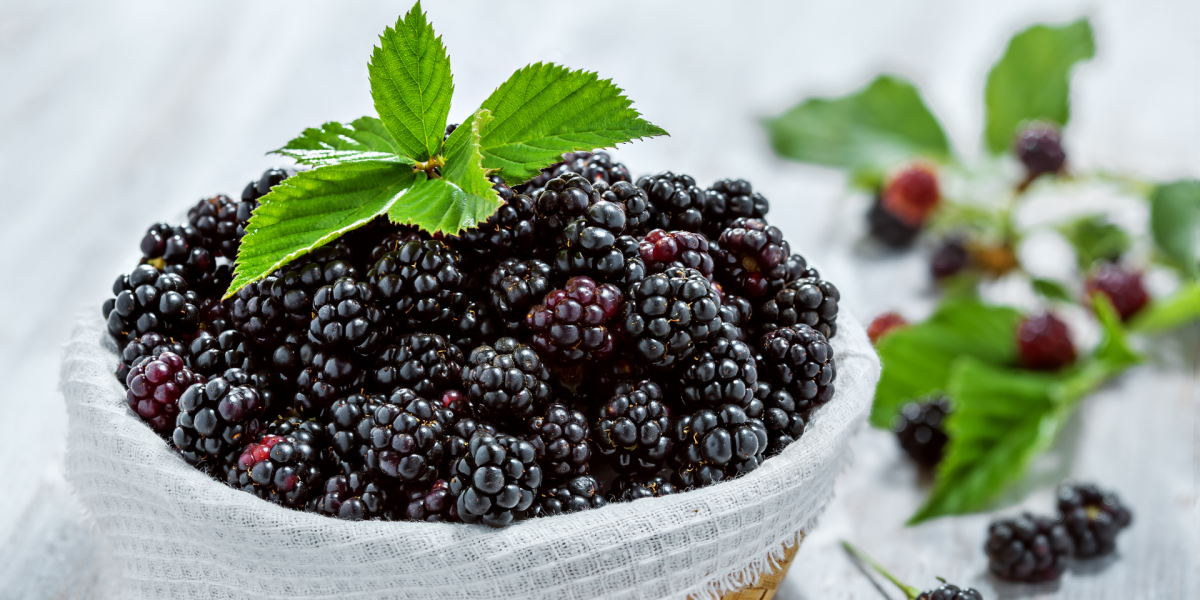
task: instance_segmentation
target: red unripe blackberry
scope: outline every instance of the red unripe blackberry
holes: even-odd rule
[[[666,171],[653,176],[645,176],[638,179],[635,185],[646,192],[653,216],[647,227],[698,232],[702,230],[706,199],[706,195],[691,176]]]
[[[1136,314],[1150,302],[1150,297],[1144,286],[1141,273],[1133,270],[1128,270],[1111,263],[1102,263],[1086,281],[1086,291],[1089,296],[1098,293],[1104,294],[1109,300],[1122,320],[1127,321]]]
[[[459,348],[437,334],[414,333],[401,336],[394,343],[387,346],[379,353],[373,375],[373,387],[381,392],[390,391],[397,387],[409,388],[422,397],[436,398],[444,391],[462,388],[462,370],[465,360]]]
[[[1074,362],[1076,357],[1076,353],[1067,324],[1052,313],[1047,313],[1037,316],[1024,318],[1019,324],[1017,332],[1019,356],[1022,365],[1026,368],[1040,370],[1057,370]]]
[[[1028,179],[1033,179],[1043,174],[1059,172],[1064,166],[1066,157],[1058,127],[1052,124],[1043,122],[1035,122],[1024,128],[1016,137],[1014,141],[1014,149],[1017,156],[1025,167]]]
[[[370,432],[369,446],[365,454],[365,460],[369,473],[407,482],[425,482],[434,480],[444,457],[444,435],[453,417],[437,403],[419,397],[410,390],[401,388],[392,393],[386,401],[376,407],[372,415],[373,426]]]
[[[175,425],[175,418],[179,411],[176,400],[193,384],[203,383],[203,378],[187,368],[182,357],[172,352],[165,351],[153,357],[144,357],[131,368],[126,379],[128,405],[135,412],[159,434],[171,433]]]
[[[672,447],[671,432],[672,423],[669,409],[665,401],[662,389],[654,381],[644,380],[637,383],[628,382],[618,385],[613,395],[600,407],[598,420],[594,430],[593,441],[601,454],[610,458],[612,465],[618,472],[652,474],[656,473],[664,467]]]
[[[675,423],[674,438],[676,447],[670,461],[674,469],[673,482],[677,487],[687,489],[706,486],[757,468],[765,458],[769,440],[767,431],[760,419],[751,417],[740,407],[730,404],[714,409],[701,409],[694,413],[680,417]]]
[[[881,194],[881,207],[910,227],[920,227],[937,205],[940,199],[940,194],[937,176],[930,167],[918,164],[907,167],[894,175],[885,185]]]
[[[550,371],[536,351],[512,338],[499,339],[494,346],[481,346],[472,351],[463,374],[463,383],[468,396],[483,417],[501,422],[522,419],[532,414],[551,399]]]
[[[1057,507],[1069,534],[1074,542],[1076,558],[1088,558],[1109,554],[1115,550],[1115,539],[1119,532],[1131,523],[1132,517],[1130,512],[1113,493],[1104,491],[1091,484],[1078,484],[1067,481],[1057,491]]]
[[[614,343],[610,323],[619,311],[623,297],[619,289],[611,284],[599,284],[587,277],[574,277],[568,280],[564,289],[552,291],[544,296],[543,304],[532,307],[526,318],[526,325],[533,334],[531,344],[546,357],[564,364],[575,364],[603,359],[613,353]]]
[[[215,256],[223,256],[231,259],[236,257],[241,238],[239,234],[238,205],[227,196],[221,194],[200,201],[188,211],[189,223],[199,235],[201,244]]]
[[[872,343],[876,343],[889,332],[908,325],[907,320],[901,315],[895,312],[885,312],[875,317],[868,326],[867,331],[868,336]]]
[[[319,453],[307,440],[299,437],[272,435],[268,434],[246,446],[240,454],[234,467],[228,473],[228,484],[274,503],[296,508],[304,506],[310,494],[321,487],[321,472],[317,464]]]
[[[791,256],[790,246],[783,236],[782,231],[760,219],[739,218],[734,220],[729,227],[721,232],[717,245],[712,251],[718,280],[733,288],[728,291],[739,292],[750,298],[760,298],[802,274],[795,272],[788,260]],[[804,269],[806,264],[798,267]]]
[[[658,368],[670,368],[694,354],[697,345],[721,330],[721,319],[719,313],[721,304],[711,283],[703,274],[694,269],[671,268],[662,273],[652,274],[628,287],[621,322],[622,336],[639,358]]]
[[[1057,580],[1066,569],[1067,560],[1074,552],[1073,542],[1063,524],[1052,519],[1026,513],[1014,518],[1003,519],[990,524],[985,549],[989,558],[989,570],[1002,579],[1025,582],[1043,582]]]
[[[564,405],[555,403],[548,406],[544,413],[528,420],[525,439],[534,445],[539,463],[543,468],[543,474],[547,481],[561,481],[571,476],[588,474],[590,457],[590,428],[587,417],[581,412],[570,410]]]
[[[777,389],[787,390],[798,401],[808,401],[818,404],[826,403],[833,397],[836,366],[832,348],[821,333],[804,324],[798,324],[777,329],[764,334],[759,342],[760,359],[758,363],[759,377]]]
[[[404,490],[407,502],[403,515],[406,520],[433,522],[458,522],[455,498],[451,492],[448,481],[440,479],[427,486],[410,486]]]
[[[396,520],[400,515],[397,505],[397,499],[389,486],[362,472],[353,472],[346,474],[339,474],[329,478],[325,482],[321,493],[312,504],[313,512],[347,520]]]
[[[709,244],[704,235],[685,231],[668,232],[661,229],[655,229],[647,234],[638,244],[639,254],[645,264],[648,273],[658,273],[673,267],[683,267],[697,269],[708,278],[712,275],[714,267],[713,259],[709,252]]]
[[[413,241],[405,242],[396,251],[385,253],[374,265],[368,275],[371,284],[379,293],[379,301],[398,325],[414,330],[428,331],[432,328],[448,328],[467,302],[463,293],[464,276],[459,267],[461,260],[459,252],[440,240],[428,240],[423,242]]]

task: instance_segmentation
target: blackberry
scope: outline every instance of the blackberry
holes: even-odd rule
[[[693,408],[716,408],[726,404],[735,404],[746,410],[754,400],[758,384],[757,367],[753,351],[747,344],[718,337],[705,349],[695,355],[682,374],[681,396],[686,407]]]
[[[760,377],[777,389],[784,389],[793,396],[796,401],[823,404],[833,397],[836,366],[832,348],[821,333],[804,324],[799,324],[780,328],[764,334],[759,342],[760,359],[758,363]]]
[[[611,284],[599,284],[587,277],[574,277],[568,280],[564,289],[552,291],[545,296],[542,304],[532,307],[526,318],[526,325],[532,333],[531,344],[545,357],[567,365],[601,360],[612,354],[614,346],[610,323],[616,315],[621,305],[622,295],[619,289]]]
[[[653,215],[647,228],[655,228],[698,232],[702,230],[706,199],[705,192],[697,186],[694,179],[690,176],[666,171],[653,176],[645,176],[638,179],[635,185],[646,192]]]
[[[611,185],[620,182],[628,182],[632,180],[628,170],[622,163],[614,162],[607,152],[577,152],[570,155],[564,155],[564,162],[556,167],[553,172],[554,177],[560,177],[568,172],[578,174],[592,183],[597,184],[603,182]]]
[[[877,196],[867,214],[868,227],[870,235],[887,246],[896,249],[903,249],[912,245],[921,230],[920,226],[911,226],[889,212],[884,208],[881,197]]]
[[[909,456],[919,464],[928,467],[936,466],[941,461],[948,438],[944,428],[944,421],[953,408],[945,397],[936,397],[924,401],[907,403],[893,419],[891,425],[898,438],[900,445]]]
[[[1130,319],[1149,303],[1150,298],[1144,286],[1141,273],[1133,270],[1128,270],[1114,264],[1102,263],[1091,275],[1086,282],[1086,290],[1089,296],[1099,293],[1104,294],[1109,300],[1122,320],[1126,322]]]
[[[539,175],[522,184],[514,187],[514,191],[534,197],[549,181],[558,176],[554,173],[565,164],[572,163],[578,158],[586,159],[591,156],[592,152],[580,151],[582,152],[564,153],[561,155],[562,161],[554,163],[546,167],[541,169]],[[570,169],[564,169],[564,174]]]
[[[399,515],[395,505],[396,499],[388,486],[363,472],[353,472],[346,474],[338,474],[325,480],[321,494],[317,496],[312,504],[313,512],[342,519],[355,521],[368,520],[395,520]]]
[[[1049,518],[1026,513],[1017,517],[995,521],[989,525],[985,550],[989,558],[989,570],[1002,579],[1025,582],[1044,582],[1058,579],[1065,571],[1067,560],[1074,551],[1072,540],[1063,524]]]
[[[1075,556],[1079,558],[1089,558],[1109,554],[1115,550],[1115,539],[1119,532],[1130,524],[1132,517],[1130,512],[1119,500],[1115,494],[1103,491],[1091,484],[1079,484],[1067,481],[1059,488],[1057,494],[1057,507],[1068,533],[1074,542]]]
[[[291,507],[303,507],[312,493],[321,488],[322,475],[317,463],[319,452],[302,437],[272,435],[268,434],[246,446],[240,454],[234,467],[229,470],[227,480],[230,485],[267,501]]]
[[[535,350],[520,343],[514,338],[505,337],[498,340],[494,346],[481,346],[472,351],[463,374],[463,384],[469,398],[484,417],[501,421],[512,421],[528,417],[551,399],[550,371]]]
[[[413,241],[402,243],[397,250],[385,253],[374,265],[368,274],[371,285],[378,289],[380,301],[396,323],[411,330],[427,331],[450,327],[466,302],[463,292],[464,276],[459,269],[461,258],[459,253],[441,240]]]
[[[1074,362],[1077,357],[1067,324],[1052,313],[1045,313],[1038,316],[1024,318],[1018,326],[1017,337],[1020,361],[1024,367],[1039,370],[1058,370]]]
[[[202,298],[199,308],[200,328],[214,335],[233,329],[233,326],[229,311],[231,303],[225,303],[216,298]]]
[[[696,269],[711,279],[715,263],[709,252],[709,244],[704,235],[685,231],[668,232],[661,229],[656,229],[648,233],[638,244],[638,251],[649,273],[658,273],[670,268],[683,267]]]
[[[721,232],[718,242],[712,252],[718,279],[724,284],[731,286],[731,291],[753,298],[764,297],[801,275],[806,266],[801,258],[792,259],[790,246],[779,229],[760,219],[739,218],[732,221],[729,227]]]
[[[1024,128],[1016,137],[1014,141],[1014,149],[1017,156],[1026,169],[1028,181],[1044,174],[1060,172],[1065,164],[1066,155],[1062,145],[1061,135],[1057,127],[1052,124],[1041,122],[1035,122]]]
[[[183,392],[178,401],[179,412],[171,438],[184,459],[190,464],[213,463],[219,466],[232,466],[237,459],[242,448],[251,441],[259,439],[262,429],[259,419],[264,411],[258,391],[249,385],[233,385],[219,375],[203,384],[196,383]]]
[[[167,338],[156,332],[150,332],[128,343],[121,351],[121,359],[116,372],[118,380],[125,383],[132,368],[140,359],[148,357],[156,357],[165,352],[171,352],[179,356],[187,356],[187,351],[183,344]]]
[[[765,382],[759,382],[755,389],[755,399],[762,404],[762,422],[767,431],[768,439],[767,456],[773,456],[781,452],[789,445],[801,437],[807,425],[807,415],[812,406],[812,402],[804,400],[798,401],[786,390],[773,388]]]
[[[769,211],[769,201],[760,193],[754,192],[751,183],[742,179],[723,179],[713,184],[706,192],[707,196],[704,213],[704,229],[707,234],[717,236],[737,218],[763,219]]]
[[[454,497],[451,493],[449,482],[445,480],[440,479],[427,486],[420,486],[405,490],[407,504],[404,509],[404,518],[413,521],[440,522],[458,522],[458,518]]]
[[[483,431],[491,435],[497,435],[496,427],[471,417],[459,417],[447,431],[444,443],[444,453],[446,457],[446,473],[451,471],[455,460],[467,454],[470,440],[477,431]]]
[[[730,294],[726,294],[721,297],[721,307],[719,313],[722,323],[717,336],[732,341],[746,341],[751,333],[751,320],[753,316],[752,306],[748,300],[742,297]],[[719,285],[714,287],[719,289]]]
[[[199,234],[200,244],[215,256],[222,256],[232,259],[236,257],[240,243],[238,213],[238,204],[226,196],[222,194],[200,201],[188,211],[188,220],[191,227]]]
[[[545,517],[571,513],[603,507],[608,503],[600,492],[600,484],[591,476],[584,475],[575,477],[560,484],[549,486],[539,491],[539,496],[534,503],[531,511],[533,517]]]
[[[915,164],[902,169],[887,181],[881,193],[881,202],[883,209],[910,227],[920,227],[940,201],[940,194],[937,176],[933,170],[925,165]]]
[[[189,345],[189,363],[196,372],[207,377],[222,373],[232,368],[248,371],[256,370],[256,361],[253,356],[255,352],[246,341],[245,335],[236,330],[227,330],[216,336],[206,331],[198,332]]]
[[[513,334],[522,328],[528,311],[553,288],[551,266],[537,259],[524,260],[511,258],[501,262],[491,271],[488,281],[488,294],[491,305],[507,330]]]
[[[373,265],[387,253],[396,251],[405,243],[411,241],[423,242],[431,239],[428,234],[414,227],[402,226],[399,231],[392,232],[370,248],[368,256],[368,264]]]
[[[269,346],[276,340],[283,336],[288,325],[281,301],[271,296],[271,290],[278,278],[274,273],[261,280],[249,283],[238,291],[232,300],[230,311],[230,319],[237,330],[261,346]],[[309,299],[306,294],[305,301]]]
[[[191,290],[204,297],[219,297],[232,280],[232,272],[229,264],[219,265],[214,253],[202,245],[203,238],[192,225],[172,226],[162,222],[149,227],[140,245],[143,255],[141,263],[184,278]]]
[[[868,336],[872,343],[876,343],[889,332],[908,325],[908,323],[903,316],[895,312],[886,312],[875,317],[868,326],[867,331]]]
[[[440,396],[446,390],[462,388],[462,369],[465,361],[461,350],[438,334],[415,333],[400,336],[395,343],[384,348],[376,359],[373,381],[375,389],[382,391],[400,387],[409,388],[422,397],[433,398]]]
[[[622,235],[617,238],[614,247],[620,251],[624,258],[624,266],[620,273],[608,279],[607,283],[612,283],[624,289],[635,283],[642,281],[648,272],[646,265],[640,256],[638,248],[640,240],[630,235]]]
[[[284,437],[292,437],[309,445],[318,453],[322,453],[329,445],[329,440],[324,423],[311,419],[304,419],[294,414],[288,414],[272,421],[266,426],[265,433],[269,435],[274,435]]]
[[[548,406],[543,414],[533,417],[527,422],[525,439],[534,446],[538,462],[543,467],[543,474],[547,481],[561,481],[573,475],[586,475],[589,470],[589,462],[591,457],[590,442],[590,428],[587,417],[579,411],[570,410],[564,405],[555,403]]]
[[[504,434],[494,435],[478,430],[470,439],[467,453],[454,461],[450,489],[456,500],[456,508],[459,518],[466,523],[481,523],[496,528],[508,526],[517,516],[530,508],[542,483],[542,472],[536,461],[536,451],[530,443]]]
[[[253,212],[260,204],[258,200],[265,195],[275,186],[295,173],[289,169],[272,168],[266,170],[258,179],[250,182],[243,190],[240,201],[237,206],[237,217],[239,224],[237,235],[238,240],[244,237],[245,231]]]
[[[654,381],[644,380],[636,383],[622,383],[617,386],[613,395],[600,407],[598,420],[594,429],[593,441],[598,451],[608,458],[617,472],[630,473],[655,474],[665,466],[673,444],[671,438],[672,419],[662,389]]]
[[[961,588],[955,585],[947,583],[943,583],[942,585],[935,589],[923,591],[916,596],[916,600],[983,600],[983,595],[973,588]]]
[[[127,388],[126,400],[129,407],[158,434],[169,434],[175,425],[175,419],[179,412],[177,401],[184,391],[194,384],[203,382],[203,378],[195,374],[185,366],[183,358],[173,352],[164,351],[152,357],[144,357],[131,368],[125,381]]]
[[[601,200],[590,205],[582,216],[569,222],[557,240],[558,249],[554,258],[554,267],[560,276],[583,275],[593,275],[604,280],[619,277],[624,269],[624,256],[617,244],[617,238],[625,228],[625,215],[623,205]]]
[[[588,208],[600,200],[600,194],[590,182],[576,173],[568,172],[547,182],[544,188],[534,196],[537,216],[543,239],[552,240],[562,233],[569,223],[584,216],[588,212]]]
[[[937,249],[931,259],[930,268],[931,273],[935,280],[943,280],[961,273],[971,266],[971,257],[962,239],[957,237],[952,237],[945,240]]]
[[[642,498],[659,497],[675,494],[677,489],[667,480],[661,477],[624,476],[615,480],[610,500],[614,502],[628,502]]]
[[[325,432],[328,439],[331,453],[328,462],[336,464],[342,475],[365,469],[366,461],[365,457],[371,437],[371,430],[374,424],[373,417],[375,410],[386,402],[386,397],[381,395],[369,395],[353,394],[337,400],[330,406],[325,424]]]
[[[199,323],[198,299],[195,293],[188,290],[188,286],[182,277],[174,274],[164,273],[149,265],[139,265],[130,274],[119,277],[114,283],[113,290],[115,298],[105,302],[103,307],[110,334],[120,342],[132,341],[147,333],[156,332],[166,337],[183,338],[195,332]]]
[[[433,402],[417,396],[412,390],[400,388],[374,410],[368,448],[365,454],[365,460],[368,472],[407,482],[427,482],[436,478],[438,467],[443,461],[444,447],[443,443],[444,433],[450,422],[450,413]]]
[[[295,378],[295,389],[292,406],[300,415],[309,418],[320,418],[337,398],[344,396],[352,390],[359,390],[365,387],[368,372],[364,370],[350,358],[339,354],[327,355],[321,352],[317,352],[312,355],[311,363],[298,373]]]
[[[534,201],[528,196],[516,193],[497,175],[489,178],[503,203],[487,220],[476,228],[464,231],[460,237],[464,249],[477,255],[492,258],[526,252],[534,246],[537,240],[536,235]]]
[[[635,186],[627,180],[623,180],[607,185],[597,184],[597,188],[600,192],[600,199],[623,206],[626,218],[624,234],[641,235],[648,231],[650,221],[654,216],[645,191]]]
[[[840,293],[832,283],[815,277],[805,277],[788,283],[764,304],[759,314],[760,325],[765,332],[784,327],[802,324],[817,330],[828,339],[832,339],[837,333],[837,318]]]
[[[706,486],[756,469],[764,460],[769,441],[767,430],[760,419],[750,417],[744,409],[729,403],[715,410],[706,408],[678,418],[675,423],[674,438],[675,448],[670,461],[674,468],[673,483],[678,487],[686,489]]]
[[[349,350],[361,356],[371,356],[391,334],[390,328],[385,321],[384,314],[375,304],[375,295],[370,284],[347,277],[343,277],[318,289],[313,297],[313,315],[309,327],[309,337],[324,348]]]
[[[262,290],[268,291],[276,306],[282,309],[281,326],[288,330],[308,330],[313,319],[315,294],[321,287],[333,284],[344,277],[360,280],[358,271],[351,262],[351,249],[340,242],[318,248],[279,271],[270,284],[260,286]]]
[[[495,318],[489,305],[485,302],[477,300],[471,300],[464,305],[463,309],[456,317],[448,333],[450,342],[457,347],[463,355],[479,345],[492,343],[502,335],[500,322]]]
[[[720,301],[711,283],[697,269],[671,268],[661,273],[646,276],[645,280],[629,285],[621,320],[621,331],[637,356],[656,367],[669,368],[691,357],[697,344],[701,343],[720,330],[721,320],[719,315]]]

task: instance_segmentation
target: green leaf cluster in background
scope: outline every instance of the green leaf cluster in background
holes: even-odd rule
[[[1096,261],[1116,261],[1131,248],[1131,237],[1120,227],[1109,222],[1105,217],[1093,215],[1079,218],[1061,226],[1059,230],[1074,249],[1080,270],[1086,272]]]
[[[1162,256],[1188,277],[1195,278],[1200,272],[1200,180],[1183,180],[1157,186],[1151,195],[1151,228],[1156,245]]]
[[[500,86],[470,118],[445,139],[454,85],[448,55],[418,3],[392,27],[385,29],[367,67],[377,117],[365,116],[346,124],[331,122],[307,130],[275,152],[314,168],[287,179],[261,198],[243,237],[227,297],[298,257],[384,214],[394,223],[414,226],[431,233],[455,234],[486,221],[502,204],[488,177],[495,173],[511,184],[527,181],[568,152],[610,147],[641,138],[667,134],[642,118],[617,86],[593,73],[540,63],[519,70]]]

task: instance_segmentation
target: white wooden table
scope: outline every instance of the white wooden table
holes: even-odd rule
[[[365,64],[377,34],[409,6],[405,3],[233,2],[107,2],[6,0],[0,4],[0,252],[0,341],[0,483],[0,598],[106,598],[113,583],[104,556],[60,476],[66,417],[57,382],[59,348],[79,307],[97,311],[115,276],[133,263],[141,233],[149,222],[177,217],[194,199],[219,191],[233,194],[275,160],[263,154],[309,125],[358,117],[371,111]],[[1150,2],[962,2],[926,0],[885,5],[864,0],[835,3],[612,2],[426,2],[426,8],[451,53],[457,83],[452,119],[461,119],[514,69],[542,59],[597,71],[621,85],[649,119],[671,132],[673,137],[630,145],[616,154],[637,174],[669,168],[694,174],[703,184],[724,176],[746,176],[773,201],[773,220],[842,288],[845,304],[865,319],[884,309],[925,310],[932,302],[918,257],[868,262],[855,246],[829,233],[853,230],[858,216],[843,203],[841,175],[772,158],[756,120],[780,112],[806,94],[841,94],[862,85],[882,67],[915,80],[958,148],[977,155],[983,77],[1013,31],[1032,22],[1091,15],[1098,35],[1098,59],[1078,71],[1067,150],[1077,166],[1122,166],[1152,177],[1200,176],[1200,6],[1189,0]],[[901,527],[928,486],[899,454],[890,435],[865,429],[855,443],[858,462],[841,479],[836,499],[797,557],[780,599],[900,597],[893,589],[882,594],[837,548],[837,540],[850,537],[915,585],[930,586],[937,575],[978,587],[992,597],[1117,598],[1200,598],[1200,567],[1198,330],[1189,330],[1160,350],[1160,360],[1120,380],[1089,401],[1024,504],[1048,510],[1050,483],[1066,472],[1116,487],[1135,509],[1135,525],[1121,539],[1117,559],[1069,573],[1059,585],[999,588],[987,577],[981,546],[986,516],[945,519],[915,528]]]

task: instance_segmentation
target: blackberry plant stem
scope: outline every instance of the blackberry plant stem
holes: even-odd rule
[[[846,541],[842,541],[843,547],[855,558],[868,565],[895,585],[903,592],[908,600],[915,600],[921,595],[921,590],[906,584],[899,580],[882,566],[867,555]]]

